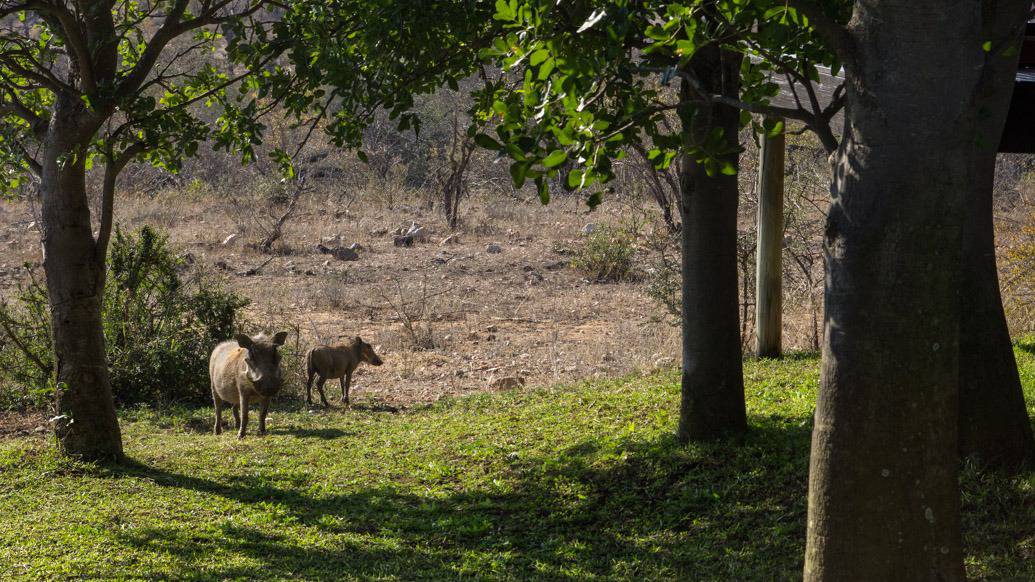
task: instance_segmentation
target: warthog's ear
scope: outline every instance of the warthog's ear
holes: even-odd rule
[[[283,331],[276,333],[273,339],[273,344],[277,346],[282,346],[286,341],[288,336],[288,332]]]
[[[236,334],[235,339],[240,347],[247,349],[250,349],[253,344],[251,337],[245,334]]]
[[[361,345],[364,343],[361,337],[360,336],[356,336],[355,338],[355,342],[360,345]]]

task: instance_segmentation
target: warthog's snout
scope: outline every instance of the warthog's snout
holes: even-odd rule
[[[383,363],[383,361],[379,356],[375,355],[370,362],[373,366],[381,366]]]

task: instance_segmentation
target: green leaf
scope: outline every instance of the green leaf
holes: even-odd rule
[[[523,187],[527,177],[530,166],[529,162],[522,162],[514,162],[510,167],[510,172],[515,188],[519,188]]]
[[[553,150],[547,157],[542,160],[542,165],[546,168],[552,168],[562,164],[567,160],[568,155],[566,151],[562,150]]]
[[[549,204],[550,200],[549,185],[545,177],[539,175],[535,180],[539,197],[541,204],[545,205]]]
[[[477,134],[474,139],[475,143],[480,147],[491,150],[499,151],[503,149],[503,146],[493,138],[485,134]]]
[[[550,54],[546,49],[539,49],[532,53],[529,59],[529,64],[532,66],[537,66],[545,61],[549,58]]]

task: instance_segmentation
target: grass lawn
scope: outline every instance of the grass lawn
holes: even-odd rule
[[[548,389],[467,397],[397,414],[372,409],[313,413],[283,410],[270,415],[270,436],[239,441],[231,434],[209,435],[211,410],[129,411],[122,416],[129,465],[115,469],[71,463],[54,457],[49,441],[30,439],[0,441],[0,577],[7,579],[362,579],[584,579],[779,580],[800,578],[805,530],[807,463],[818,359],[796,356],[782,361],[748,361],[745,368],[752,433],[739,441],[681,448],[672,439],[678,403],[677,378],[673,374]],[[983,476],[964,470],[965,541],[969,574],[976,579],[1035,579],[1035,474],[1011,479]],[[1030,402],[1035,402],[1035,358],[1023,347],[1017,351]]]

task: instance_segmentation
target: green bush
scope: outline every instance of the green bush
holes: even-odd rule
[[[609,226],[601,226],[586,235],[581,245],[576,249],[571,263],[572,267],[584,273],[591,279],[598,282],[616,282],[635,278],[636,234],[632,229]]]
[[[233,334],[241,310],[249,302],[201,275],[185,276],[187,262],[169,249],[166,237],[147,226],[129,235],[117,229],[111,248],[103,309],[103,323],[113,392],[118,405],[141,403],[207,402],[209,398],[207,360],[213,345]],[[30,271],[29,280],[20,290],[13,305],[0,305],[0,408],[11,409],[42,408],[49,403],[53,390],[53,356],[51,352],[46,288]]]

